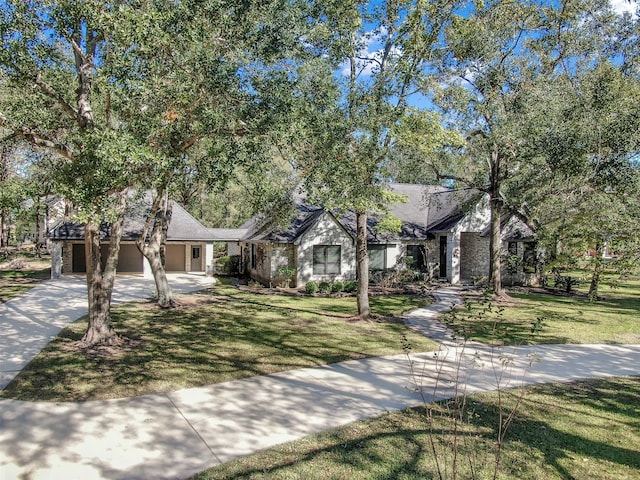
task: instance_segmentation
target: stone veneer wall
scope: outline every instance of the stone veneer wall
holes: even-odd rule
[[[460,278],[462,282],[470,282],[474,277],[489,276],[489,237],[482,237],[479,233],[461,232],[460,249]]]

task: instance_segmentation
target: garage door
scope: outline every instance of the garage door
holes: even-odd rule
[[[86,273],[86,264],[85,247],[84,243],[80,244],[72,244],[72,273]],[[108,254],[109,248],[108,244],[101,244],[101,260],[102,268],[104,269],[106,262],[106,258]]]
[[[185,245],[172,245],[168,244],[166,251],[166,271],[171,272],[183,272],[186,270],[185,261]]]
[[[143,270],[143,257],[136,245],[130,244],[122,244],[120,248],[118,264],[117,268],[118,272],[129,273],[141,273]]]
[[[117,271],[125,273],[141,273],[143,270],[143,257],[135,245],[129,244],[123,244],[120,249]],[[82,273],[86,272],[86,267],[85,248],[84,244],[72,244],[72,269],[73,273]],[[104,270],[109,249],[108,244],[101,244],[101,254],[102,266]]]
[[[82,273],[86,272],[85,244],[72,244],[72,273]]]

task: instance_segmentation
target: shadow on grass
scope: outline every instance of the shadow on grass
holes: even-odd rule
[[[38,284],[50,278],[51,272],[49,267],[44,269],[4,270],[0,270],[0,303],[3,303],[24,293]]]
[[[442,321],[460,335],[487,343],[492,343],[515,345],[573,343],[604,343],[609,344],[634,343],[634,338],[640,338],[640,331],[635,321],[640,315],[640,302],[638,298],[640,283],[637,287],[620,289],[611,294],[606,301],[590,302],[587,298],[536,292],[512,292],[511,296],[516,302],[498,303],[471,297],[467,309],[459,309],[442,317]]]
[[[295,369],[388,353],[401,353],[402,335],[408,329],[404,325],[391,322],[347,322],[333,315],[228,297],[201,293],[184,298],[185,306],[174,310],[161,310],[151,302],[125,305],[112,308],[112,317],[115,329],[125,340],[123,347],[117,349],[103,348],[84,350],[77,345],[86,327],[86,319],[70,325],[19,374],[0,395],[4,397],[25,400],[65,401],[123,397],[155,392],[163,392]],[[433,343],[415,334],[414,341],[425,347],[433,348]]]
[[[539,293],[533,292],[525,294],[517,293],[511,294],[516,298],[524,299],[541,304],[546,304],[553,307],[569,308],[569,309],[577,307],[586,310],[609,309],[620,315],[637,317],[640,313],[640,285],[636,286],[629,284],[610,291],[606,294],[602,296],[596,301],[591,302],[587,296],[576,296],[558,295],[551,293]]]
[[[534,387],[536,394],[544,396],[552,405],[538,401],[529,401],[526,396],[514,422],[508,430],[507,442],[523,445],[542,454],[545,464],[550,465],[562,479],[584,478],[584,474],[577,474],[562,464],[562,460],[571,462],[573,456],[583,462],[593,459],[627,467],[640,472],[640,452],[636,446],[628,448],[628,444],[615,445],[596,439],[623,424],[632,430],[636,429],[640,420],[640,377],[626,377],[619,379],[602,379],[576,382],[569,384],[551,384]],[[497,420],[499,411],[495,403],[490,404],[483,402],[478,408],[482,412],[474,422],[475,426],[491,429],[494,439],[497,434]],[[591,433],[591,438],[582,433],[586,425],[602,431]],[[544,419],[558,419],[571,413],[569,420],[551,422]],[[600,424],[594,425],[595,416],[600,416]]]
[[[357,315],[357,306],[355,297],[351,296],[342,297],[304,296],[270,295],[252,295],[223,287],[214,291],[219,298],[226,297],[235,302],[241,302],[252,305],[268,308],[278,308],[305,313],[330,317],[340,316],[344,318],[350,318]],[[399,312],[403,313],[410,309],[423,308],[431,303],[424,298],[419,298],[419,305],[416,304],[416,295],[379,295],[370,297],[371,308],[376,314],[384,316]],[[262,299],[256,301],[254,297]],[[316,309],[310,306],[317,305]]]

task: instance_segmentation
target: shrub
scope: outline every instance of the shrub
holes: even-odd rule
[[[214,259],[215,270],[217,274],[226,275],[230,275],[234,274],[238,272],[238,268],[240,261],[240,256],[225,256]]]
[[[334,293],[339,293],[343,291],[344,290],[344,286],[343,282],[339,281],[334,281],[332,285],[331,286],[331,292]]]
[[[352,280],[348,280],[350,281],[345,282],[344,286],[343,291],[347,293],[352,293],[356,292],[357,288],[357,282]]]
[[[331,284],[328,282],[324,281],[319,283],[319,292],[322,293],[329,293],[331,290]]]
[[[318,290],[318,286],[317,282],[313,281],[310,281],[306,283],[305,288],[305,292],[308,294],[315,294]]]
[[[280,266],[277,271],[277,276],[275,279],[279,286],[283,288],[288,288],[290,285],[292,277],[296,274],[296,268],[291,267]]]

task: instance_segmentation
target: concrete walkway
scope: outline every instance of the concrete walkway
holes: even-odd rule
[[[484,346],[455,347],[445,329],[439,333],[450,346],[438,352],[371,358],[235,381],[204,387],[126,399],[77,403],[32,403],[0,399],[0,479],[80,478],[85,479],[182,479],[204,469],[268,447],[362,419],[421,404],[425,400],[450,397],[457,363],[463,364],[461,380],[467,382],[469,392],[536,383],[618,375],[640,375],[640,346],[584,345],[561,345],[513,348],[501,351]],[[428,332],[434,328],[432,308],[412,313],[408,320],[415,329]],[[434,309],[448,308],[456,295],[455,290],[441,290],[439,304]]]

